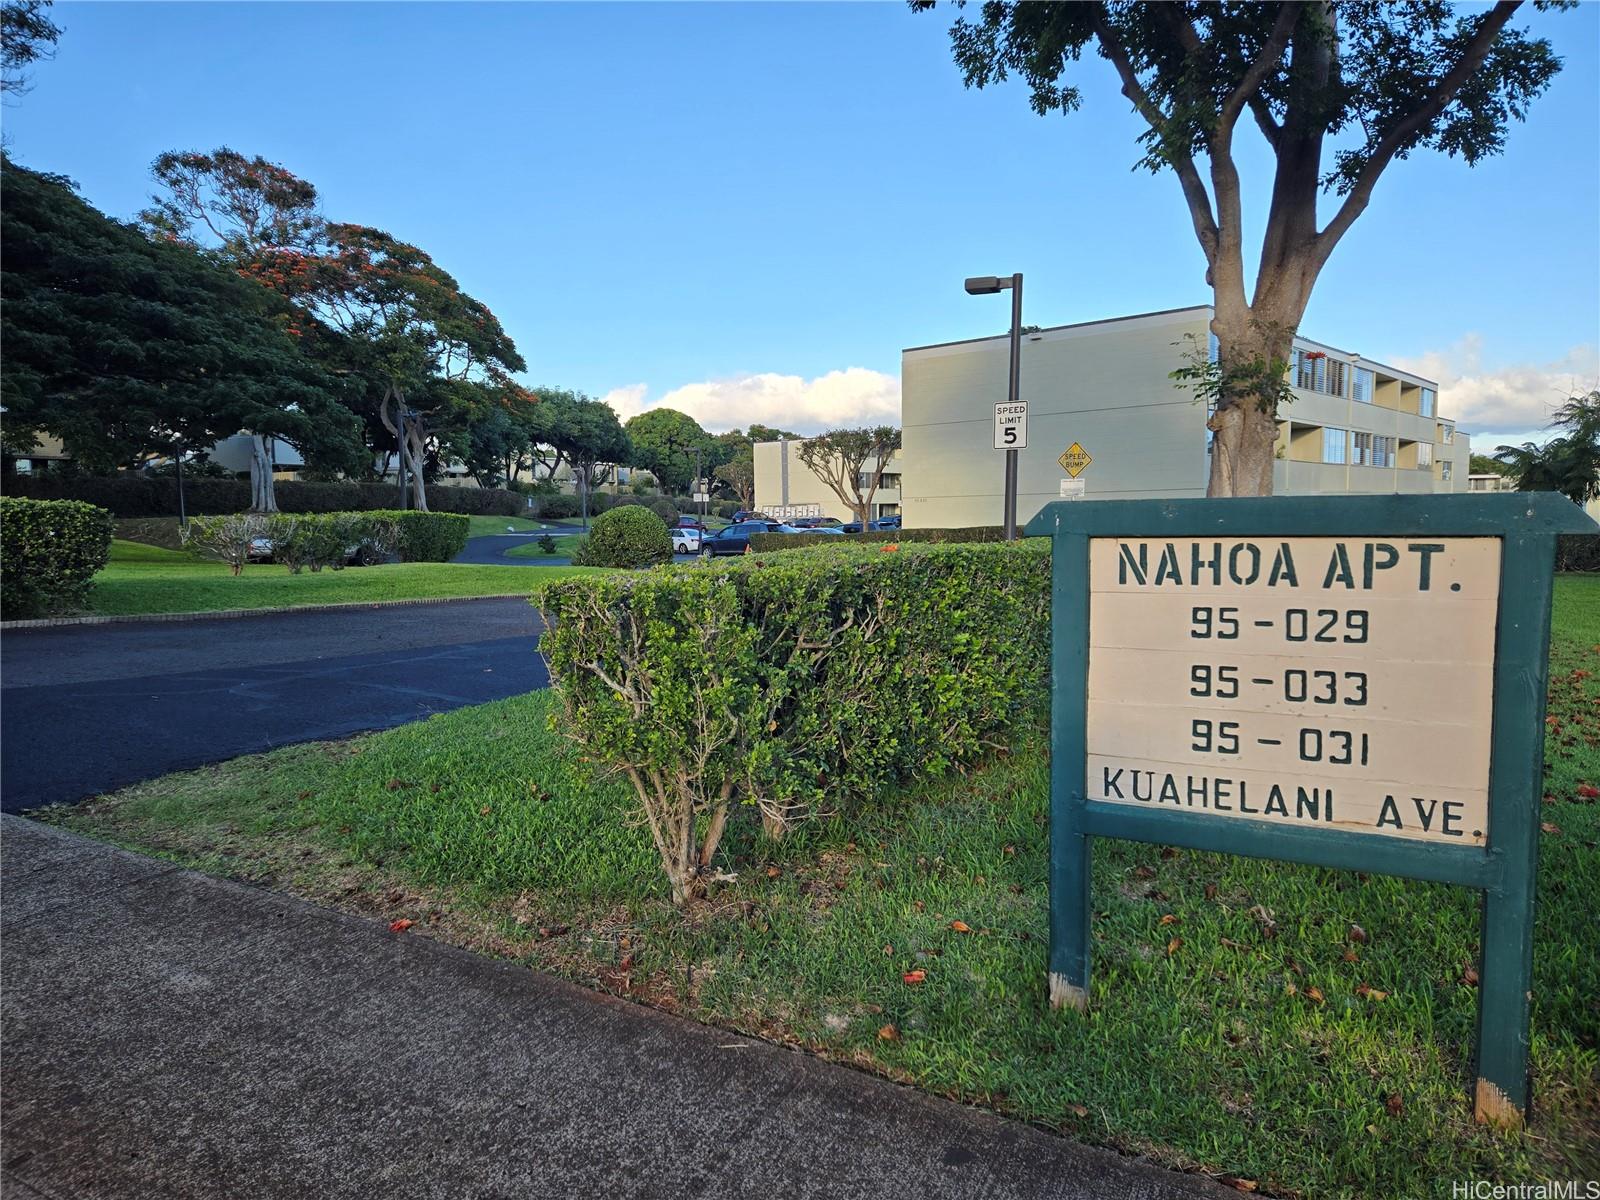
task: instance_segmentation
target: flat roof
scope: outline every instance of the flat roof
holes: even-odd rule
[[[1032,329],[1029,334],[1043,334],[1188,313],[1212,313],[1213,305],[1201,304]],[[1438,390],[1438,382],[1360,355],[1353,355],[1363,366],[1377,370],[1392,377]],[[902,354],[930,350],[1008,340],[1009,332],[904,348]],[[1316,339],[1297,333],[1296,341],[1308,344],[1348,360],[1352,357],[1352,353]]]

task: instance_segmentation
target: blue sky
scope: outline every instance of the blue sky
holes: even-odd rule
[[[608,395],[624,414],[666,400],[718,427],[783,417],[799,428],[893,409],[902,347],[1001,331],[1008,316],[1003,298],[967,298],[964,275],[1025,271],[1028,322],[1049,325],[1204,302],[1203,267],[1174,178],[1132,171],[1138,124],[1101,61],[1084,63],[1085,108],[1070,116],[1035,117],[1020,85],[968,93],[949,57],[947,10],[915,15],[899,4],[61,4],[59,56],[36,70],[33,90],[4,109],[6,145],[21,163],[70,175],[98,208],[127,219],[147,202],[149,162],[163,150],[232,147],[279,162],[317,185],[330,218],[376,225],[419,245],[499,314],[529,363],[528,379]],[[1489,437],[1533,429],[1563,388],[1600,383],[1600,104],[1600,5],[1525,18],[1552,38],[1567,67],[1501,156],[1472,169],[1428,153],[1394,166],[1323,275],[1302,328],[1309,336],[1441,378],[1441,410]],[[1243,129],[1248,206],[1268,161],[1252,129]]]

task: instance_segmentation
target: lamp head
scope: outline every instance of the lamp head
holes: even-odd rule
[[[975,295],[999,293],[1003,285],[1009,285],[1009,280],[1002,281],[999,277],[988,276],[970,277],[965,280],[965,291],[969,294]]]

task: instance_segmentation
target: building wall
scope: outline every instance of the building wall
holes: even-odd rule
[[[1025,336],[1021,353],[1021,397],[1029,403],[1028,446],[1019,453],[1018,520],[1024,522],[1045,504],[1059,498],[1067,474],[1056,459],[1076,441],[1093,459],[1080,476],[1086,499],[1199,497],[1205,494],[1209,470],[1204,410],[1170,376],[1186,357],[1209,346],[1210,306],[1197,307],[1044,330]],[[1273,488],[1279,495],[1464,492],[1470,444],[1448,418],[1440,419],[1437,383],[1304,338],[1297,338],[1291,377],[1294,401],[1282,406]],[[1004,453],[993,448],[993,405],[1007,398],[1008,338],[1001,336],[903,351],[904,509],[907,528],[999,524],[1003,518]]]
[[[825,482],[800,461],[798,450],[803,441],[782,440],[755,444],[753,448],[755,475],[755,508],[767,512],[798,505],[817,505],[817,515],[836,518],[845,522],[853,521],[856,515]],[[898,486],[880,486],[874,496],[869,520],[901,512],[902,488]],[[892,457],[885,471],[885,480],[889,481],[900,474],[904,451]],[[867,470],[876,469],[876,460],[868,460]]]

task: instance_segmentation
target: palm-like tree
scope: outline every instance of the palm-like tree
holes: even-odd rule
[[[1520,490],[1551,490],[1561,492],[1580,506],[1600,497],[1600,390],[1569,398],[1553,414],[1550,428],[1564,431],[1543,445],[1527,442],[1519,446],[1501,445],[1494,456],[1508,466]]]

